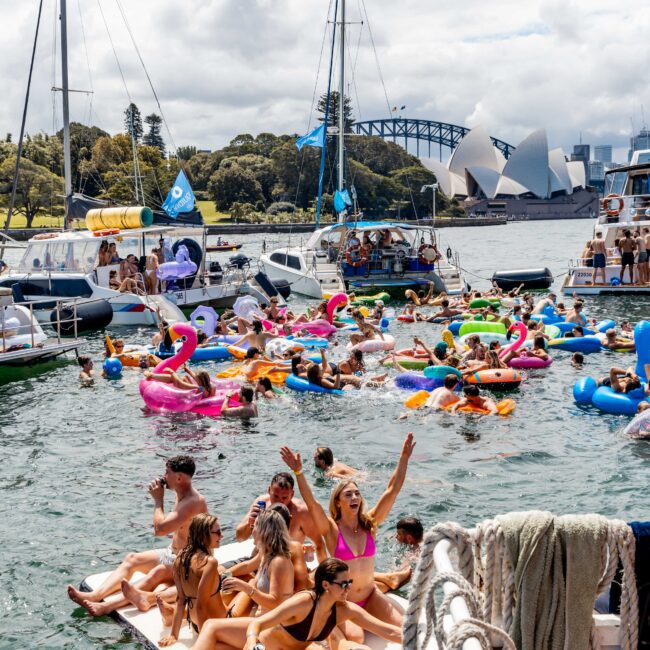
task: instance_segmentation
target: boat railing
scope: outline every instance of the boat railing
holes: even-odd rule
[[[56,319],[51,323],[56,333],[57,344],[61,344],[61,326],[69,323],[73,323],[73,331],[74,339],[78,339],[78,326],[77,303],[76,299],[68,300],[56,300],[54,310],[56,310]],[[31,342],[31,347],[36,347],[35,333],[35,326],[34,324],[38,322],[34,314],[34,307],[42,303],[52,304],[52,299],[40,299],[42,300],[12,302],[12,306],[19,306],[28,309],[31,324],[30,328]],[[2,309],[0,316],[0,323],[3,334],[6,331],[5,326],[6,310]],[[62,311],[64,306],[67,308],[72,308],[72,316],[69,318],[62,318]],[[2,352],[6,352],[6,336],[2,335]],[[84,303],[90,302],[84,298]]]
[[[646,194],[640,195],[624,195],[620,197],[609,198],[605,197],[601,203],[601,209],[598,219],[598,223],[603,225],[608,224],[619,224],[623,225],[628,224],[633,225],[641,221],[650,221],[650,195]]]

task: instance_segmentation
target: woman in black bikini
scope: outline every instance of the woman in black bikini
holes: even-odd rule
[[[334,628],[348,619],[364,629],[392,642],[401,644],[401,632],[400,627],[383,622],[356,605],[346,601],[351,584],[347,564],[335,558],[328,558],[319,565],[315,573],[315,586],[313,590],[299,592],[276,608],[259,617],[242,619],[212,620],[205,624],[192,650],[214,650],[215,646],[223,650],[252,650],[258,642],[268,650],[306,650],[312,643],[325,640],[332,632],[340,638],[340,632]],[[367,646],[341,639],[337,650],[367,650]]]
[[[195,515],[190,524],[187,544],[179,554],[174,562],[173,575],[177,591],[177,599],[170,634],[159,640],[159,646],[165,647],[176,643],[184,617],[197,633],[208,619],[227,616],[221,597],[221,579],[217,560],[213,555],[213,550],[219,546],[222,535],[218,520],[215,516],[208,514]]]

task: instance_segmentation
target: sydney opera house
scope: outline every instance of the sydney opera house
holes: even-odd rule
[[[480,126],[470,131],[455,149],[446,165],[430,159],[422,161],[436,176],[440,191],[448,197],[457,199],[469,216],[506,216],[513,219],[581,218],[596,216],[598,210],[597,192],[586,186],[584,164],[580,161],[567,161],[562,149],[549,149],[545,130],[541,129],[532,133],[520,143],[508,159],[495,147],[486,131]]]

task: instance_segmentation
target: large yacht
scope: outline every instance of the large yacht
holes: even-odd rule
[[[125,230],[115,229],[105,234],[88,230],[73,230],[40,234],[30,239],[18,267],[1,276],[0,287],[11,287],[21,301],[39,302],[35,313],[40,320],[47,320],[53,304],[58,300],[66,299],[79,301],[108,300],[113,310],[112,325],[151,325],[157,323],[157,311],[169,322],[184,320],[186,314],[203,303],[216,308],[230,307],[240,295],[253,295],[259,302],[269,302],[269,295],[244,264],[231,264],[222,269],[219,264],[206,262],[204,252],[206,246],[189,237],[181,238],[172,243],[170,238],[176,229],[165,226],[150,226]],[[119,277],[120,264],[98,266],[98,253],[102,242],[115,243],[120,257],[124,258],[130,253],[135,254],[141,265],[144,258],[159,241],[161,237],[170,241],[173,253],[182,244],[188,248],[197,268],[197,272],[174,283],[165,283],[165,291],[161,294],[139,294],[114,290],[109,287],[110,271],[116,271]],[[269,292],[276,291],[270,283],[265,283]],[[203,240],[208,235],[202,228]],[[52,297],[52,303],[43,301]]]
[[[629,294],[650,293],[650,284],[638,284],[638,271],[635,264],[634,280],[637,284],[624,284],[620,281],[621,263],[621,256],[617,246],[618,240],[623,239],[627,230],[643,234],[646,228],[650,233],[650,150],[634,151],[629,166],[619,167],[605,173],[605,197],[601,202],[601,210],[594,227],[593,239],[597,232],[601,233],[607,252],[607,261],[605,269],[606,282],[592,284],[593,261],[586,248],[578,259],[570,261],[567,275],[563,287],[563,292],[567,294],[589,295],[610,294]],[[629,282],[629,272],[626,268],[624,280]],[[596,280],[602,280],[599,273]]]
[[[405,288],[434,283],[437,292],[444,291],[451,295],[460,293],[466,286],[456,257],[452,252],[447,258],[437,252],[433,228],[429,225],[410,224],[406,222],[348,221],[335,224],[316,230],[303,246],[278,248],[260,256],[260,265],[271,280],[288,280],[293,292],[320,299],[326,294],[342,291],[358,291],[365,293],[394,290],[402,297]]]

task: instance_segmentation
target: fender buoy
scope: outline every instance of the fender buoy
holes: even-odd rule
[[[602,199],[602,204],[603,208],[608,216],[619,216],[624,207],[624,200],[620,195],[616,194],[610,194]],[[618,207],[612,207],[612,201],[618,201]]]

